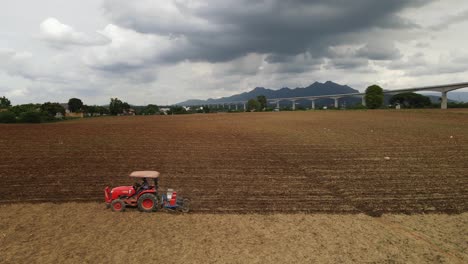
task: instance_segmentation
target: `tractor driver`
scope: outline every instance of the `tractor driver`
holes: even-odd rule
[[[143,181],[141,187],[141,191],[148,190],[149,188],[149,184],[146,178],[143,178]]]
[[[136,193],[140,193],[141,192],[149,189],[150,187],[148,182],[146,178],[143,178],[142,180],[142,184],[140,184],[137,182],[135,182],[134,187],[134,188],[136,191]]]

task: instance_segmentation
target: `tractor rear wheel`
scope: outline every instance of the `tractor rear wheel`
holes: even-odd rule
[[[126,205],[125,204],[121,199],[117,199],[113,201],[112,201],[110,206],[112,211],[117,212],[124,212],[125,210]]]
[[[181,208],[181,211],[184,213],[188,213],[190,210],[190,200],[186,198],[184,199],[183,200],[183,204]]]
[[[146,193],[142,195],[141,195],[137,203],[138,205],[138,209],[143,212],[148,212],[157,211],[158,209],[158,200],[156,196],[150,193]]]

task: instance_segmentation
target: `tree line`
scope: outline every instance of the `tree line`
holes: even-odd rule
[[[3,95],[0,99],[0,123],[32,123],[51,122],[61,120],[68,119],[65,107],[61,104],[56,102],[46,102],[42,104],[23,104],[13,106],[8,98]],[[154,104],[150,104],[146,106],[133,106],[117,98],[111,98],[108,106],[86,105],[78,98],[70,98],[66,105],[70,113],[81,113],[86,117],[109,115],[153,115],[163,113],[160,107]],[[436,107],[439,105],[431,103],[430,97],[410,92],[406,92],[397,94],[391,97],[389,102],[392,107],[398,105],[403,108],[427,108]],[[352,108],[361,108],[376,109],[384,107],[384,96],[383,89],[377,85],[372,85],[367,88],[365,92],[365,106],[359,104]],[[164,109],[164,114],[212,113],[227,110],[207,105],[203,105],[188,108],[176,105]],[[273,111],[273,107],[268,107],[267,103],[267,99],[264,95],[260,95],[255,98],[248,100],[246,104],[246,111]],[[460,103],[448,102],[449,108],[468,108],[468,103]],[[228,110],[228,112],[239,112],[243,110]],[[305,108],[298,107],[297,110],[305,110]],[[285,107],[283,110],[292,110]]]
[[[112,115],[137,114],[150,115],[159,114],[159,106],[152,104],[145,106],[131,106],[126,102],[124,102],[117,98],[111,98],[108,106],[86,105],[78,98],[70,98],[66,105],[68,109],[65,109],[64,105],[56,102],[46,102],[42,104],[28,104],[12,105],[10,100],[3,95],[0,99],[0,123],[34,123],[51,122],[69,119],[74,117],[68,117],[67,112],[82,114],[85,117]]]

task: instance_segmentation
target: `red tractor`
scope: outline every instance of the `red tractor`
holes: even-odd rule
[[[163,209],[171,211],[180,211],[185,213],[189,211],[190,201],[179,197],[175,191],[169,188],[166,193],[160,195],[158,192],[158,178],[160,173],[156,171],[134,171],[129,176],[133,178],[139,178],[143,179],[141,184],[137,182],[132,186],[121,186],[110,189],[110,187],[106,187],[104,191],[105,193],[105,201],[108,208],[110,207],[114,212],[123,212],[127,206],[134,207],[138,207],[139,210],[143,212],[149,212],[158,211],[159,209]],[[154,179],[154,185],[150,185],[147,179]]]

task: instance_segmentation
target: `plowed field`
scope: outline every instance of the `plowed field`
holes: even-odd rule
[[[408,111],[333,111],[221,114],[170,116],[107,117],[46,124],[30,124],[0,125],[0,203],[27,202],[102,201],[104,186],[128,185],[134,182],[126,176],[133,170],[159,170],[162,174],[160,182],[161,187],[171,187],[193,200],[193,210],[197,212],[296,212],[363,213],[378,215],[382,213],[408,213],[431,212],[459,213],[468,211],[468,111],[440,110]]]

